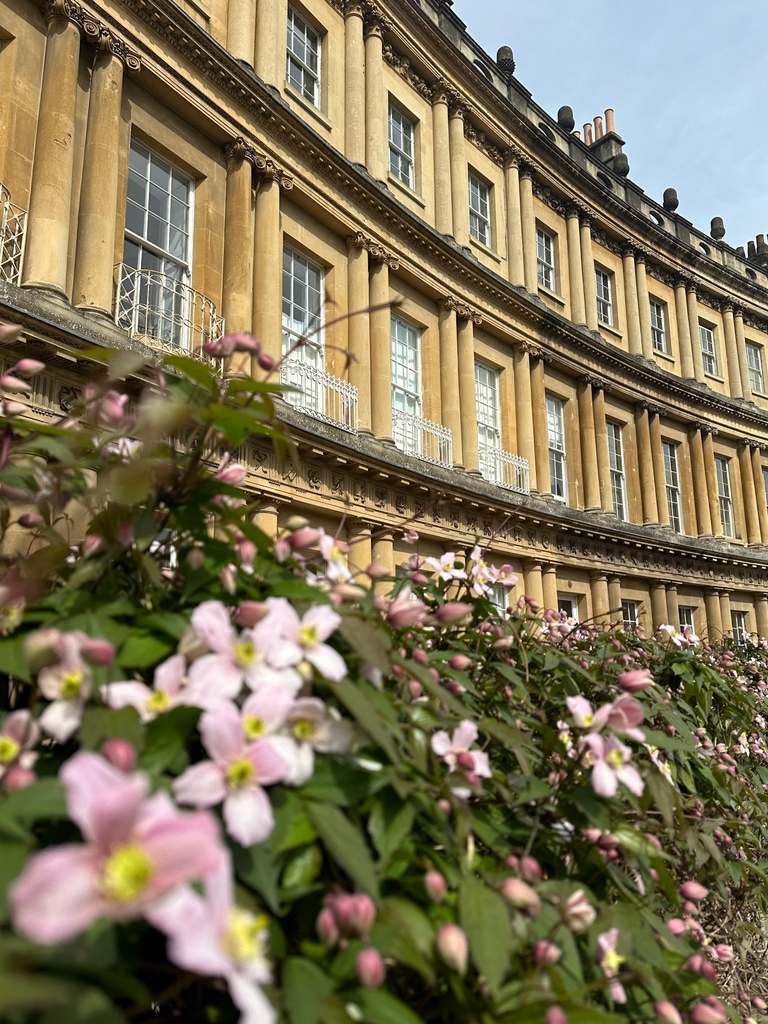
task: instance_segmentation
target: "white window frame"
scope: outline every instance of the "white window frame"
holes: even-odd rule
[[[677,455],[677,443],[673,441],[662,440],[662,453],[664,465],[665,483],[667,506],[670,526],[676,533],[684,533],[679,471]]]
[[[746,644],[749,633],[747,618],[747,612],[734,609],[731,612],[731,630],[734,642],[741,644]]]
[[[499,371],[480,360],[475,360],[475,380],[476,414],[478,429],[479,463],[482,475],[487,479],[498,484],[501,477],[499,460],[495,453],[501,450],[501,431],[499,389]]]
[[[717,483],[718,501],[722,528],[724,536],[731,538],[735,536],[733,512],[732,491],[730,477],[729,459],[724,456],[715,455],[715,464]]]
[[[631,600],[624,599],[621,603],[623,630],[628,633],[639,631],[640,625],[639,602]]]
[[[557,598],[558,608],[556,609],[560,612],[565,612],[568,617],[576,620],[578,617],[578,600],[574,597],[558,593]],[[568,607],[564,607],[564,605],[568,605]]]
[[[389,172],[399,181],[411,190],[415,190],[415,153],[416,125],[398,107],[390,101],[388,115],[389,167]]]
[[[550,470],[550,494],[557,500],[567,504],[568,500],[568,484],[565,439],[564,412],[565,402],[556,396],[547,394],[546,399],[549,462]]]
[[[597,311],[597,317],[598,321],[613,328],[615,322],[613,300],[613,274],[600,267],[595,267],[595,284]]]
[[[322,35],[297,11],[289,5],[287,21],[286,66],[286,81],[308,102],[319,110],[321,105]],[[301,42],[303,48],[313,54],[316,60],[316,66],[314,70],[304,57],[293,48],[298,38]],[[291,70],[296,70],[296,76],[300,82],[298,86],[292,79]]]
[[[627,510],[627,495],[623,444],[622,425],[613,421],[607,421],[607,429],[610,476],[613,511],[620,520],[626,521],[628,517]]]
[[[492,605],[502,618],[506,616],[509,606],[509,589],[501,584],[495,584],[490,587],[489,600]]]
[[[764,492],[764,500],[768,509],[768,467],[761,467],[762,471],[763,488]]]
[[[756,344],[751,342],[747,342],[745,347],[751,391],[761,394],[765,393],[765,381],[762,354],[762,346]]]
[[[421,329],[403,317],[392,314],[390,325],[391,351],[391,399],[393,411],[401,412],[420,420],[422,415],[421,346]],[[399,420],[393,426],[393,436],[396,446],[408,454],[421,455],[421,431],[416,423]]]
[[[664,354],[668,354],[667,343],[666,318],[665,304],[652,297],[649,301],[652,343],[652,347],[654,351]]]
[[[714,326],[699,322],[699,331],[703,368],[705,373],[712,376],[717,376],[719,372],[716,343]]]
[[[552,292],[556,291],[555,241],[555,236],[537,224],[536,230],[537,242],[537,265],[538,283]]]
[[[282,351],[284,356],[290,355],[282,367],[282,383],[298,388],[300,393],[286,392],[284,396],[288,404],[320,413],[325,412],[325,393],[322,377],[324,369],[324,304],[325,272],[323,267],[287,242],[283,245],[282,290]],[[310,284],[311,276],[316,277],[317,285]],[[303,268],[303,277],[297,273],[297,268]],[[294,364],[303,364],[306,370]],[[302,343],[293,348],[301,338]],[[286,282],[291,286],[286,291]]]
[[[695,631],[695,608],[692,606],[679,606],[678,610],[679,614],[679,630],[682,632],[687,626],[693,631]]]
[[[471,237],[486,247],[491,248],[491,208],[490,204],[491,186],[470,170],[468,177],[470,232]]]

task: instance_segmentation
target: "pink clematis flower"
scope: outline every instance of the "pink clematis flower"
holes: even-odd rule
[[[347,557],[349,550],[349,545],[321,531],[318,543],[322,557],[326,560],[325,577],[332,582],[346,582],[352,579],[352,574],[348,566]]]
[[[463,720],[454,732],[452,737],[444,730],[439,730],[432,736],[431,743],[432,749],[436,755],[443,759],[451,770],[473,774],[479,777],[491,778],[492,774],[489,765],[488,755],[480,751],[470,751],[470,747],[477,741],[478,731],[476,725],[468,720]]]
[[[244,847],[261,842],[269,836],[274,826],[274,819],[270,802],[263,787],[286,779],[289,767],[272,740],[266,739],[248,743],[244,736],[240,712],[235,705],[225,702],[206,712],[200,719],[199,728],[203,744],[212,760],[195,763],[174,781],[173,793],[180,802],[199,807],[211,807],[222,803],[226,831]]]
[[[431,557],[425,559],[423,565],[433,569],[438,575],[439,579],[448,582],[452,580],[463,580],[467,579],[467,574],[464,569],[456,567],[455,562],[457,557],[455,552],[446,552],[438,559]]]
[[[591,703],[582,696],[566,697],[566,703],[577,727],[582,729],[599,730],[606,724],[612,706],[607,704],[595,711]]]
[[[430,611],[412,591],[411,587],[406,583],[397,595],[388,605],[386,609],[386,619],[393,627],[418,627],[424,624],[430,617]]]
[[[351,748],[354,737],[354,732],[351,723],[334,715],[322,701],[316,698],[303,698],[295,701],[287,717],[284,729],[285,735],[274,740],[281,755],[291,768],[285,780],[288,785],[301,786],[308,782],[314,771],[314,752],[329,753],[345,753]]]
[[[168,711],[177,706],[189,703],[186,684],[186,662],[184,656],[176,654],[172,656],[156,668],[154,674],[154,689],[138,681],[124,681],[107,684],[101,688],[101,697],[110,708],[117,709],[130,706],[135,708],[143,722],[150,722],[160,714]]]
[[[626,958],[617,953],[616,948],[619,933],[617,928],[613,928],[598,937],[599,965],[605,977],[610,980],[609,993],[616,1004],[623,1004],[627,1002],[627,996],[623,986],[617,979],[618,973]]]
[[[580,739],[580,747],[584,754],[584,764],[592,769],[591,784],[594,792],[603,797],[611,797],[616,794],[619,782],[623,783],[634,795],[641,796],[644,790],[644,783],[637,769],[628,763],[631,756],[631,750],[614,737],[605,738],[598,733],[590,733]]]
[[[299,660],[307,661],[326,678],[335,682],[344,678],[346,674],[346,665],[341,655],[331,647],[323,642],[337,629],[341,622],[341,617],[327,605],[321,605],[310,608],[301,619],[291,605],[284,599],[274,599],[285,602],[281,611],[280,638],[275,644],[287,661],[292,655],[292,645],[299,649]]]
[[[624,735],[639,742],[643,742],[645,738],[645,733],[637,727],[642,723],[644,716],[642,706],[629,694],[621,697],[609,706],[607,721],[607,726],[617,733]]]
[[[180,814],[164,792],[147,799],[148,781],[143,775],[127,776],[96,754],[80,752],[67,761],[59,773],[66,790],[69,815],[77,824],[88,842],[51,847],[33,855],[9,891],[13,925],[20,934],[39,944],[55,944],[73,939],[102,915],[124,921],[142,916],[174,887],[202,878],[218,867],[224,854],[216,819],[206,813]]]
[[[222,977],[227,982],[232,1000],[241,1012],[240,1024],[275,1024],[277,1014],[259,986],[271,981],[271,969],[268,957],[268,922],[266,918],[239,907],[234,902],[231,861],[226,855],[218,869],[206,878],[204,897],[187,887],[174,893],[153,910],[150,919],[152,924],[168,936],[168,958],[178,966],[197,974]]]
[[[51,702],[40,717],[39,723],[43,731],[61,743],[66,742],[78,728],[81,722],[85,703],[90,695],[92,687],[92,673],[82,657],[81,633],[60,634],[57,643],[58,661],[40,670],[37,681],[41,692]]]
[[[33,750],[40,738],[40,727],[25,708],[9,714],[0,731],[0,781],[4,778],[10,769],[16,766],[29,771],[37,761],[37,755]]]

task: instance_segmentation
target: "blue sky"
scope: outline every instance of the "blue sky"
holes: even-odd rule
[[[618,0],[455,0],[453,10],[467,25],[467,30],[493,58],[501,44],[513,47],[517,78],[533,95],[534,100],[554,117],[563,103],[573,107],[577,128],[612,106],[616,113],[616,131],[625,140],[631,179],[659,203],[666,187],[676,187],[680,201],[678,213],[707,233],[713,216],[722,216],[726,229],[725,241],[735,247],[768,230],[768,0],[645,0],[640,4]]]

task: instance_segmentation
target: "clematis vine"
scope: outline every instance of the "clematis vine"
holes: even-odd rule
[[[619,783],[623,784],[635,795],[639,797],[644,792],[644,783],[637,769],[629,763],[631,756],[631,750],[615,737],[606,738],[598,733],[590,733],[581,737],[579,745],[583,755],[583,762],[587,767],[591,767],[591,784],[593,789],[599,796],[612,797],[616,795]]]
[[[154,689],[138,681],[123,681],[107,684],[101,688],[102,699],[110,708],[117,709],[129,706],[135,708],[143,722],[150,722],[158,716],[180,705],[192,703],[188,698],[186,659],[178,654],[172,656],[156,668],[154,674]]]
[[[341,622],[341,617],[327,605],[320,605],[310,608],[301,619],[291,605],[284,599],[272,599],[282,602],[280,629],[281,643],[285,645],[284,654],[286,659],[290,658],[289,645],[293,643],[299,652],[297,661],[306,661],[326,678],[332,681],[339,681],[346,676],[346,666],[343,658],[331,647],[323,642],[337,629]]]
[[[338,717],[318,698],[304,698],[294,701],[285,721],[283,739],[276,737],[277,749],[289,765],[289,771],[285,779],[287,785],[300,786],[309,781],[314,771],[314,753],[345,753],[351,748],[354,736],[351,723]],[[290,745],[287,750],[284,744],[286,739]]]
[[[346,582],[353,578],[347,563],[347,555],[349,551],[349,545],[321,531],[318,543],[322,556],[325,560],[325,577],[332,582]]]
[[[0,782],[4,779],[7,773],[15,766],[31,771],[39,756],[33,751],[40,738],[40,728],[29,712],[25,709],[12,712],[6,719],[0,732]]]
[[[462,773],[470,784],[479,784],[480,778],[491,778],[492,774],[490,769],[488,756],[485,752],[469,750],[478,738],[477,726],[469,720],[463,720],[450,737],[446,730],[438,730],[431,738],[432,751],[445,762],[452,772]],[[455,795],[465,798],[469,795],[469,790],[454,788]]]
[[[616,947],[619,933],[618,928],[613,928],[598,936],[598,947],[599,953],[598,962],[603,975],[610,981],[609,990],[612,999],[618,1004],[623,1004],[627,1002],[627,996],[623,986],[618,979],[618,973],[626,958],[617,953]]]
[[[456,552],[446,552],[438,559],[431,557],[426,558],[422,564],[434,570],[437,574],[439,579],[448,582],[455,580],[463,580],[467,579],[467,574],[464,569],[456,566]]]
[[[62,744],[75,733],[81,723],[85,704],[92,691],[92,673],[82,656],[80,633],[60,634],[56,645],[58,657],[56,662],[41,669],[37,678],[39,688],[44,697],[51,701],[40,717],[39,722],[41,729]]]

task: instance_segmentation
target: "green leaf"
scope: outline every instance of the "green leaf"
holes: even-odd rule
[[[473,961],[493,991],[497,993],[509,965],[513,949],[513,941],[507,908],[503,898],[478,879],[470,876],[462,881],[459,893],[459,908],[460,922],[468,938]]]
[[[0,921],[5,921],[7,917],[7,889],[10,884],[21,872],[29,852],[29,848],[25,843],[0,841]]]
[[[280,867],[269,842],[245,849],[239,846],[234,847],[234,862],[236,874],[241,881],[250,886],[260,895],[275,915],[279,913],[278,881]]]
[[[4,812],[22,821],[35,821],[47,818],[63,819],[68,817],[64,789],[61,783],[56,778],[43,778],[27,787],[9,794],[3,804]]]
[[[365,990],[360,990],[353,1000],[362,1008],[363,1020],[369,1024],[423,1024],[422,1020],[407,1006],[388,992],[380,989],[375,991]]]
[[[172,654],[175,649],[175,644],[152,633],[140,630],[136,630],[130,634],[120,650],[117,659],[117,665],[122,668],[137,669],[145,668],[156,664]]]
[[[390,660],[391,641],[382,628],[376,628],[361,616],[347,613],[343,618],[339,631],[350,646],[358,655],[363,663],[377,668],[384,673],[388,673],[391,667]]]
[[[321,757],[316,760],[314,773],[311,780],[300,790],[300,794],[311,799],[332,803],[342,806],[349,806],[359,803],[366,797],[388,783],[388,778],[381,772],[372,772],[356,769],[329,758]]]
[[[373,805],[368,824],[368,830],[384,866],[397,851],[412,828],[416,810],[413,801],[402,802],[392,790],[386,790],[379,794]]]
[[[19,678],[28,683],[31,679],[24,655],[23,647],[25,634],[0,640],[0,665],[4,674]]]
[[[360,888],[375,898],[378,898],[378,884],[375,866],[368,847],[360,831],[341,810],[330,804],[323,804],[307,801],[305,805],[307,813],[331,857],[341,866]]]
[[[142,749],[144,737],[144,727],[135,709],[130,707],[115,709],[105,707],[89,706],[84,713],[79,735],[81,746],[86,750],[98,750],[107,738],[119,738],[127,740],[137,750]]]
[[[296,851],[289,856],[282,878],[282,888],[288,890],[307,886],[313,883],[321,870],[323,858],[320,848],[317,844],[313,844],[301,850]]]
[[[151,774],[157,775],[168,769],[181,752],[185,752],[201,713],[199,709],[188,707],[177,707],[166,713],[160,715],[146,727],[146,737],[144,750],[139,759],[139,768]]]
[[[368,698],[366,692],[371,686],[366,682],[356,684],[347,678],[334,684],[333,692],[377,745],[382,748],[393,763],[398,763],[402,759],[392,738],[392,729]]]
[[[174,355],[166,355],[163,360],[164,365],[170,367],[201,386],[213,394],[215,393],[215,375],[211,369],[199,361],[186,356]]]
[[[11,1013],[24,1013],[37,1011],[52,1007],[63,1007],[71,1005],[74,993],[72,984],[40,974],[14,972],[0,975],[0,1019]]]
[[[303,958],[293,957],[287,960],[283,974],[283,987],[285,1007],[291,1024],[317,1024],[320,1018],[322,1000],[332,991],[332,982],[318,966]]]

